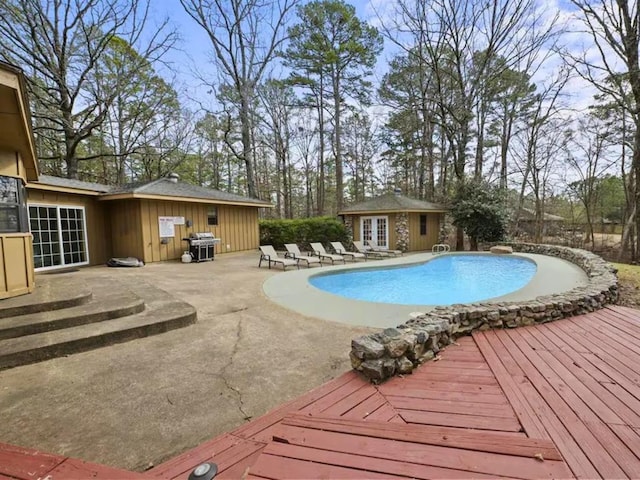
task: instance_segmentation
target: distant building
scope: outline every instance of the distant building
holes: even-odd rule
[[[433,203],[415,199],[402,195],[398,190],[343,208],[338,214],[343,217],[345,225],[352,231],[354,239],[365,242],[372,239],[376,240],[379,246],[406,251],[417,251],[430,250],[433,245],[437,243],[444,214],[448,211],[446,207]]]

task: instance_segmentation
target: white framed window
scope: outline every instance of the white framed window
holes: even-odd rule
[[[367,216],[365,217],[361,217],[361,241],[365,243],[371,240],[377,241],[376,242],[379,247],[388,248],[388,216]]]
[[[39,271],[71,266],[85,265],[89,263],[89,255],[87,241],[85,207],[32,204],[28,204],[30,229],[33,236],[33,246],[34,268]]]

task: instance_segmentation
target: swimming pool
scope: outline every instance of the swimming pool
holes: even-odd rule
[[[317,288],[333,294],[348,298],[365,301],[404,305],[448,305],[460,303],[471,303],[505,295],[520,289],[529,283],[536,272],[536,263],[526,258],[512,256],[462,255],[453,254],[441,256],[420,264],[369,269],[349,270],[316,275],[309,278],[310,284]]]

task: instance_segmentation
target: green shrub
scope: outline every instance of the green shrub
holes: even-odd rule
[[[260,245],[272,245],[277,249],[283,250],[286,243],[296,243],[302,250],[309,250],[309,242],[321,242],[327,249],[330,241],[338,241],[342,242],[346,245],[348,242],[348,234],[342,222],[335,218],[331,217],[311,217],[313,218],[293,219],[260,220]]]

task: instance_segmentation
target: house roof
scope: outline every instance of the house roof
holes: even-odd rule
[[[338,214],[385,212],[444,212],[449,211],[447,207],[437,204],[425,201],[415,199],[395,193],[388,193],[365,201],[348,206],[342,209]]]
[[[96,196],[105,201],[132,198],[143,198],[173,201],[187,201],[205,203],[217,203],[246,206],[267,207],[272,206],[269,202],[198,186],[178,181],[177,177],[165,177],[154,181],[133,183],[122,186],[112,186],[96,183],[45,175],[41,175],[39,181],[29,183],[27,187],[36,189],[57,191]]]
[[[104,200],[111,200],[127,198],[152,198],[172,200],[181,199],[189,199],[206,203],[222,203],[262,207],[271,207],[272,205],[268,202],[261,200],[203,187],[179,181],[174,177],[164,177],[157,180],[149,182],[128,184],[121,187],[115,187],[108,193],[100,197]]]
[[[108,185],[65,178],[46,175],[40,175],[38,181],[36,182],[29,183],[29,187],[40,189],[49,190],[78,191],[76,192],[69,192],[72,193],[80,193],[98,195],[102,193],[110,192],[114,187]]]
[[[35,142],[32,130],[31,114],[27,94],[27,90],[25,78],[21,69],[8,63],[0,62],[0,126],[0,149],[19,152],[26,172],[27,181],[37,180],[38,176],[35,148]]]

